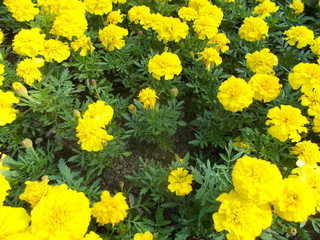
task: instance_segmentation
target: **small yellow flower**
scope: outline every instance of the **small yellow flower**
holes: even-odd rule
[[[277,7],[275,3],[270,1],[271,0],[264,0],[263,2],[255,7],[253,12],[252,13],[252,14],[256,14],[263,19],[270,16],[270,13],[272,13],[276,12],[279,8],[279,7],[278,5]]]
[[[313,91],[304,94],[300,97],[301,103],[301,105],[306,106],[308,106],[308,115],[313,116],[320,115],[320,95],[318,91],[313,90]]]
[[[174,193],[178,196],[182,196],[187,195],[192,191],[192,187],[191,185],[193,180],[193,176],[192,174],[188,174],[188,170],[187,170],[183,168],[176,168],[178,169],[172,171],[169,176],[168,179],[168,183],[169,181],[168,189],[172,192],[176,192]]]
[[[304,3],[300,0],[293,0],[292,4],[289,5],[290,8],[293,9],[293,10],[295,13],[297,15],[303,12],[304,10]]]
[[[41,199],[43,197],[47,195],[52,187],[49,184],[48,186],[49,179],[47,179],[45,180],[40,182],[38,181],[25,181],[26,187],[24,191],[19,197],[20,199],[30,203],[32,208],[36,206]]]
[[[71,47],[75,52],[81,49],[80,52],[80,56],[86,56],[88,51],[93,52],[95,48],[92,43],[90,37],[84,36],[86,35],[82,35],[77,38],[77,39],[72,42],[71,43]]]
[[[295,146],[291,148],[290,154],[295,155],[297,155],[298,159],[298,166],[308,165],[309,166],[317,166],[317,162],[320,162],[320,152],[319,147],[316,143],[312,143],[310,140],[306,141],[298,142]]]
[[[103,45],[110,51],[114,51],[115,48],[120,49],[125,45],[125,41],[124,41],[123,37],[128,35],[128,30],[124,28],[118,26],[114,24],[111,24],[99,30],[99,38]]]
[[[147,231],[148,232],[141,233],[137,233],[134,235],[134,239],[132,240],[153,240],[153,236],[151,232]]]
[[[34,57],[32,58],[27,58],[23,60],[19,63],[17,65],[16,74],[21,77],[22,77],[24,81],[27,85],[32,86],[35,80],[36,81],[41,81],[42,79],[42,74],[38,68],[42,67],[44,64],[44,60],[41,58]]]
[[[179,9],[178,14],[180,18],[186,21],[188,21],[195,20],[197,17],[197,11],[192,8],[188,7],[183,7]]]
[[[23,97],[27,98],[28,96],[28,92],[26,88],[19,82],[14,82],[12,85],[12,87],[17,95]]]
[[[215,65],[219,65],[222,63],[222,59],[219,54],[219,52],[215,49],[211,47],[207,48],[205,48],[202,52],[198,53],[201,54],[201,57],[197,59],[197,61],[202,60],[205,64],[207,72],[208,71],[210,71]]]
[[[121,14],[120,10],[116,10],[118,11],[111,11],[108,15],[107,20],[106,22],[111,24],[115,24],[123,22],[123,17],[124,19],[125,14]]]
[[[209,40],[207,44],[214,44],[216,45],[211,47],[213,48],[220,52],[221,51],[223,53],[229,50],[229,46],[226,45],[230,43],[230,41],[224,33],[219,33],[217,34],[211,38]]]
[[[147,87],[141,90],[138,96],[140,102],[143,103],[143,107],[147,109],[147,108],[154,109],[156,102],[156,101],[158,98],[155,91],[154,90]]]
[[[247,41],[252,41],[261,40],[268,36],[268,32],[269,28],[267,24],[262,18],[258,17],[254,17],[250,16],[245,18],[242,25],[241,25],[239,29],[239,36]]]

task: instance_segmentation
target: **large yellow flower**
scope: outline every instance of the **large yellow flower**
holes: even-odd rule
[[[100,15],[106,14],[112,11],[112,0],[84,0],[85,6],[86,4],[86,9],[88,12],[93,14]]]
[[[172,171],[169,176],[168,179],[168,183],[169,181],[168,189],[172,192],[176,192],[174,193],[178,196],[183,196],[189,194],[192,190],[192,186],[191,186],[193,178],[193,176],[192,174],[188,174],[188,172],[186,169],[182,168],[176,168],[178,169]]]
[[[142,6],[133,6],[133,7],[129,9],[128,14],[129,20],[137,24],[144,20],[144,18],[149,17],[151,13],[150,12],[150,8],[144,5],[140,5]]]
[[[258,17],[254,17],[250,16],[245,18],[242,25],[241,25],[239,29],[239,33],[240,37],[248,41],[252,41],[261,40],[268,36],[268,32],[269,28],[267,24],[262,18]]]
[[[305,26],[293,26],[288,30],[283,33],[288,37],[283,38],[286,40],[287,40],[290,45],[293,46],[297,43],[297,48],[301,48],[306,46],[308,45],[312,45],[314,40],[314,35],[313,31],[309,29]]]
[[[143,107],[146,108],[154,109],[156,102],[156,101],[158,98],[155,91],[154,90],[147,87],[147,88],[142,89],[139,93],[138,97],[140,102],[143,103]]]
[[[205,64],[207,72],[208,71],[210,71],[215,65],[219,65],[222,63],[222,59],[220,56],[218,51],[212,47],[208,47],[210,48],[205,48],[202,52],[198,53],[201,54],[201,57],[197,59],[197,61],[202,60]]]
[[[157,33],[158,34],[157,39],[166,43],[170,41],[173,41],[177,42],[181,40],[181,39],[185,39],[188,33],[189,28],[188,25],[184,22],[180,22],[182,21],[178,18],[170,17],[163,17],[162,16],[161,21],[159,21],[157,25],[153,26],[153,28]]]
[[[268,125],[273,124],[268,130],[269,134],[283,142],[289,138],[293,142],[299,142],[302,137],[298,134],[303,132],[307,133],[307,128],[303,126],[309,122],[306,117],[301,114],[301,109],[293,107],[289,105],[282,105],[279,107],[275,107],[268,110],[267,118],[271,118],[265,122]]]
[[[263,2],[255,7],[253,12],[252,13],[252,14],[256,14],[263,19],[270,16],[270,13],[272,13],[276,12],[279,8],[279,7],[278,5],[277,7],[275,3],[270,1],[271,0],[264,0]]]
[[[42,67],[44,64],[44,60],[41,58],[34,57],[32,58],[27,58],[23,60],[17,65],[16,74],[21,77],[23,78],[24,82],[30,86],[32,86],[35,80],[40,81],[42,80],[42,74],[38,68]]]
[[[258,73],[270,74],[274,73],[273,68],[275,66],[278,64],[278,60],[277,56],[272,53],[269,52],[271,51],[267,48],[261,49],[263,50],[252,52],[254,53],[248,53],[245,55],[247,67],[253,72]]]
[[[217,50],[219,52],[221,51],[223,53],[229,50],[229,46],[226,45],[230,43],[230,41],[224,33],[219,33],[217,34],[211,38],[209,40],[207,44],[215,44],[212,48]]]
[[[102,43],[109,51],[113,51],[115,48],[120,49],[125,45],[125,41],[124,41],[123,37],[128,35],[128,30],[124,28],[118,26],[114,24],[111,24],[99,30],[99,38]]]
[[[96,121],[97,123],[103,127],[111,122],[114,112],[113,108],[109,105],[107,105],[104,101],[100,100],[99,100],[94,103],[89,104],[88,107],[88,108],[85,112],[83,117],[86,118],[91,118],[91,119]]]
[[[249,106],[253,101],[254,92],[253,91],[245,80],[241,78],[237,78],[233,76],[231,76],[219,86],[219,91],[217,96],[219,101],[223,106],[225,110],[231,111],[234,112],[241,111],[245,108]]]
[[[50,40],[46,40],[44,44],[44,49],[42,54],[47,62],[51,62],[54,60],[60,63],[68,58],[70,54],[70,52],[68,44],[61,41],[57,39],[48,39]]]
[[[122,192],[118,192],[114,197],[111,197],[109,192],[107,191],[103,191],[100,197],[101,201],[94,204],[92,208],[92,216],[97,217],[96,221],[99,223],[104,224],[102,225],[111,223],[112,225],[113,226],[123,220],[124,220],[127,215],[127,211],[129,208],[128,204],[126,203],[126,199],[123,195]]]
[[[304,3],[300,0],[294,0],[291,2],[293,3],[288,6],[292,9],[294,9],[292,10],[296,13],[294,14],[299,14],[303,12],[304,10]]]
[[[220,23],[215,20],[214,18],[207,16],[200,16],[195,20],[193,25],[194,31],[198,34],[198,38],[202,40],[209,39],[215,36],[218,32],[218,28]]]
[[[301,141],[303,142],[298,142],[295,146],[291,148],[290,154],[297,155],[298,158],[297,165],[300,166],[306,165],[311,166],[317,166],[317,162],[320,162],[320,153],[319,146],[315,143],[310,142],[312,141]]]
[[[39,12],[39,10],[34,3],[30,0],[4,0],[3,3],[7,8],[9,12],[11,12],[13,17],[18,21],[21,22],[33,20],[36,14],[37,15]]]
[[[60,239],[81,239],[85,234],[89,225],[91,217],[90,203],[88,198],[81,192],[70,189],[65,185],[58,185],[53,187],[52,187],[47,195],[41,198],[37,205],[31,210],[31,233],[43,239],[57,240]]]

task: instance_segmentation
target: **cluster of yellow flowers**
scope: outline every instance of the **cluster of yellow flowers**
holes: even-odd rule
[[[79,139],[78,143],[81,144],[81,149],[88,151],[98,151],[102,150],[104,145],[108,141],[113,140],[113,135],[108,135],[105,129],[106,125],[109,124],[113,117],[114,110],[110,105],[106,105],[105,101],[99,100],[96,102],[88,105],[88,109],[84,112],[83,117],[78,118],[78,124],[76,128],[77,133],[76,135]]]
[[[232,174],[232,178],[234,189],[227,193],[222,193],[217,199],[221,204],[218,212],[213,214],[214,226],[217,231],[228,230],[227,239],[241,239],[252,240],[259,236],[263,230],[271,226],[272,222],[272,211],[282,218],[288,221],[301,222],[306,221],[309,216],[315,213],[316,207],[319,207],[320,188],[318,184],[320,180],[320,170],[318,166],[312,165],[306,165],[292,170],[291,175],[284,180],[277,166],[265,160],[245,156],[238,159],[234,167]]]

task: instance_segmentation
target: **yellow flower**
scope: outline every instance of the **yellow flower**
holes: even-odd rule
[[[313,120],[313,125],[314,125],[312,129],[315,133],[316,133],[320,132],[320,115],[316,115]]]
[[[4,35],[2,30],[0,28],[0,45],[3,41]]]
[[[34,235],[27,231],[24,232],[20,232],[12,234],[11,234],[7,237],[3,240],[42,240],[40,239]]]
[[[19,103],[19,99],[14,96],[13,92],[10,91],[4,92],[1,90],[0,91],[0,113],[1,111],[0,118],[0,126],[3,126],[14,121],[16,119],[16,115],[18,112],[18,110],[12,108],[12,105],[15,103]]]
[[[126,198],[123,196],[122,192],[118,192],[114,197],[111,197],[109,192],[107,191],[103,191],[100,197],[101,201],[94,204],[93,203],[92,212],[92,216],[97,217],[96,221],[99,223],[104,224],[102,225],[111,223],[112,225],[113,226],[126,218],[127,214],[127,210],[130,208],[126,202]]]
[[[303,132],[307,133],[307,128],[302,126],[310,122],[301,113],[301,109],[293,107],[289,105],[282,105],[279,107],[275,107],[269,110],[267,116],[270,119],[266,121],[266,125],[273,124],[268,130],[269,134],[274,137],[278,139],[282,142],[286,141],[288,138],[292,140],[292,142],[299,142],[302,137],[298,134]]]
[[[295,146],[291,148],[290,154],[297,155],[298,158],[297,165],[300,166],[306,165],[311,166],[317,166],[317,162],[320,162],[320,155],[319,146],[315,143],[310,142],[312,141],[301,141],[303,142],[298,142]]]
[[[213,38],[218,32],[218,28],[220,23],[215,20],[214,18],[207,16],[200,16],[195,20],[193,25],[194,31],[198,34],[198,38],[202,40]]]
[[[253,12],[252,13],[252,14],[256,14],[263,19],[270,16],[270,13],[272,13],[276,12],[279,8],[279,7],[278,5],[277,7],[275,3],[270,1],[271,0],[264,0],[263,2],[255,7]]]
[[[184,22],[180,22],[182,21],[178,18],[170,17],[162,17],[160,22],[152,28],[158,33],[157,39],[166,43],[170,41],[174,41],[177,42],[181,40],[181,39],[185,39],[188,33],[189,28],[187,24]]]
[[[293,0],[292,4],[289,5],[290,8],[293,9],[293,10],[297,15],[303,12],[304,10],[304,5],[302,1],[300,0]]]
[[[275,76],[266,74],[260,74],[258,73],[251,77],[251,78],[248,83],[253,91],[254,91],[254,99],[265,102],[269,102],[275,99],[280,93],[280,89],[282,86],[279,82],[279,78]]]
[[[241,78],[237,78],[233,76],[231,76],[225,81],[220,85],[218,95],[217,95],[219,102],[223,105],[224,109],[230,111],[234,112],[241,111],[245,108],[249,106],[253,101],[254,92],[253,91],[245,80]]]
[[[156,103],[156,99],[158,99],[158,96],[157,96],[155,91],[154,90],[147,87],[147,88],[142,89],[139,93],[138,97],[140,102],[143,103],[143,107],[147,109],[147,108],[154,109]]]
[[[25,209],[20,207],[15,207],[4,206],[0,207],[0,239],[5,239],[9,236],[13,234],[25,231],[28,226],[30,221],[30,217],[27,213]]]
[[[254,17],[250,16],[245,18],[242,25],[241,25],[239,29],[239,33],[240,37],[248,41],[252,41],[261,40],[268,36],[268,32],[269,28],[267,24],[262,18],[258,17]]]
[[[319,59],[320,55],[320,37],[317,37],[314,41],[312,45],[313,46],[310,46],[311,51],[318,56]]]
[[[211,3],[207,0],[190,0],[188,4],[188,7],[195,9],[197,11],[198,11],[203,8],[205,8],[211,5]]]
[[[183,7],[179,9],[178,14],[180,18],[186,21],[191,21],[196,19],[197,17],[197,11],[194,9],[190,7]]]
[[[217,34],[211,38],[209,40],[207,44],[217,44],[214,46],[212,46],[212,48],[218,50],[216,51],[221,51],[223,53],[229,50],[229,46],[226,45],[230,43],[230,41],[224,33],[219,33]]]
[[[3,160],[8,156],[5,154],[0,152],[0,157],[1,155],[0,160],[0,175],[2,171],[3,174],[4,172],[5,171],[10,170],[10,167],[6,166],[3,162]],[[0,198],[0,205],[2,205],[1,196]],[[0,185],[2,186],[1,183]],[[5,185],[4,183],[3,185]]]
[[[252,202],[242,198],[240,196],[236,191],[232,190],[228,193],[223,193],[215,200],[222,203],[221,204],[218,211],[213,214],[214,227],[216,231],[220,232],[224,230],[228,231],[227,239],[232,240],[239,239],[248,240],[252,240],[259,236],[263,230],[271,226],[272,222],[272,212],[270,207],[268,204],[262,205],[257,205]]]
[[[84,238],[80,239],[83,240],[103,240],[99,235],[92,231],[89,232],[91,233],[86,234]]]
[[[174,75],[178,75],[181,73],[182,69],[181,62],[178,56],[177,55],[170,52],[163,52],[161,55],[157,54],[151,59],[149,60],[148,65],[148,70],[152,75],[152,76],[158,80],[162,77],[166,80],[170,80],[174,78]]]
[[[168,181],[169,182],[168,189],[172,192],[176,192],[174,193],[178,196],[183,196],[187,195],[192,191],[192,187],[191,185],[193,180],[193,176],[192,174],[188,174],[188,170],[187,170],[183,168],[178,168],[175,170],[171,171],[170,176],[169,174]]]
[[[50,40],[46,40],[44,44],[44,49],[42,54],[47,62],[51,62],[54,60],[60,63],[65,60],[70,56],[70,52],[68,44],[58,40],[59,39],[48,39]]]
[[[48,184],[49,180],[47,179],[45,180],[40,182],[38,181],[25,181],[26,187],[24,191],[19,197],[20,199],[30,203],[32,208],[36,206],[41,199],[49,193],[49,190],[53,187],[49,185]]]
[[[261,49],[263,50],[252,52],[254,53],[248,53],[245,55],[247,66],[252,72],[259,73],[270,74],[274,73],[273,68],[275,66],[278,64],[278,60],[277,56],[272,53],[269,52],[271,51],[267,48]]]
[[[207,6],[199,9],[198,14],[199,17],[207,17],[207,19],[211,21],[213,20],[217,26],[220,26],[221,22],[223,18],[223,12],[220,8],[215,5],[210,4],[210,5]]]
[[[30,0],[4,0],[3,3],[7,8],[9,12],[11,12],[13,17],[18,21],[21,22],[33,20],[36,14],[37,15],[39,12],[39,10],[34,3]]]
[[[110,123],[113,117],[114,112],[113,108],[109,105],[106,105],[105,101],[99,100],[97,102],[89,104],[88,106],[88,110],[86,110],[83,117],[86,118],[90,118],[93,120],[94,120],[102,127]]]
[[[289,45],[294,46],[297,42],[297,48],[302,48],[308,45],[312,45],[314,40],[314,35],[313,31],[309,29],[305,26],[293,26],[288,30],[283,33],[288,37],[283,38],[288,41]]]
[[[24,85],[19,82],[14,82],[12,85],[12,87],[17,95],[23,97],[28,98],[28,91],[24,86]]]
[[[120,49],[125,45],[125,40],[124,42],[123,37],[128,35],[128,30],[126,29],[113,24],[111,24],[99,30],[99,38],[102,43],[109,51],[113,51],[115,48]]]
[[[211,47],[207,48],[205,48],[202,52],[198,53],[201,54],[201,57],[197,59],[197,61],[202,60],[204,61],[206,68],[207,71],[210,71],[212,67],[216,66],[214,65],[219,65],[222,63],[222,59],[219,54],[219,52],[215,49]]]
[[[274,212],[280,217],[288,221],[299,222],[303,222],[307,220],[308,216],[314,214],[316,205],[316,200],[311,187],[306,184],[300,180],[295,178],[288,178],[284,180],[285,186],[282,194],[280,198],[273,203],[274,207]]]
[[[4,64],[0,64],[0,86],[4,84],[3,83],[2,81],[4,80],[4,77],[1,75],[4,73],[5,65]]]
[[[320,93],[314,90],[312,91],[304,94],[300,97],[301,103],[301,105],[306,106],[308,106],[308,115],[312,116],[319,115],[320,115]]]
[[[107,20],[106,22],[111,24],[115,24],[123,22],[123,17],[124,19],[125,14],[121,14],[120,10],[116,10],[118,11],[111,11],[108,15]]]
[[[47,195],[42,197],[36,206],[31,210],[31,233],[42,239],[79,239],[83,237],[87,231],[91,217],[90,203],[88,198],[81,192],[70,189],[65,185],[57,185],[52,187]]]
[[[42,67],[44,65],[44,61],[42,58],[38,58],[34,57],[32,58],[27,58],[23,60],[17,65],[16,74],[21,77],[23,78],[24,82],[30,86],[34,83],[35,80],[40,81],[42,80],[42,74],[39,70],[38,68]]]
[[[137,233],[134,235],[134,239],[132,240],[153,240],[153,236],[151,232],[147,231],[148,232],[141,233]]]
[[[18,98],[14,96],[13,92],[10,91],[4,92],[1,90],[0,91],[0,108],[9,108],[15,103],[19,103],[19,99]]]
[[[130,21],[135,23],[137,24],[141,21],[146,17],[149,17],[151,13],[150,12],[150,8],[144,5],[140,5],[142,6],[133,6],[128,12],[128,16]]]
[[[260,159],[254,158],[247,156],[245,156],[238,159],[234,167],[232,174],[232,179],[235,190],[240,196],[253,202],[259,205],[269,203],[275,200],[279,197],[283,190],[284,185],[282,176],[277,166],[267,161]]]
[[[7,181],[5,177],[1,174],[0,175],[0,209],[3,205],[3,203],[5,199],[8,194],[8,192],[7,191],[11,189],[9,182]]]
[[[86,56],[88,51],[93,52],[95,48],[92,44],[90,37],[88,37],[84,35],[80,36],[75,40],[72,42],[71,43],[71,47],[74,51],[78,51],[80,48],[80,56]]]
[[[106,14],[112,11],[112,1],[110,0],[84,0],[84,2],[86,6],[86,10],[90,13],[98,15],[101,15]]]
[[[12,46],[14,51],[21,55],[26,55],[24,56],[32,57],[36,56],[41,53],[42,53],[44,46],[45,39],[45,35],[40,33],[40,29],[38,28],[33,28],[31,29],[23,29],[18,32],[14,37]]]
[[[310,63],[299,63],[291,70],[294,72],[289,73],[288,78],[289,82],[293,89],[297,90],[300,86],[301,88],[301,92],[304,93],[310,94],[313,90],[318,91],[320,91],[320,67],[318,64]]]

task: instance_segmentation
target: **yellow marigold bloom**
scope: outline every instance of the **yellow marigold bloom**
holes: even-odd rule
[[[280,89],[283,85],[279,83],[279,78],[275,76],[266,74],[260,74],[258,73],[251,77],[251,78],[248,83],[253,91],[254,91],[254,99],[265,102],[269,102],[275,99],[280,93]]]
[[[197,11],[194,9],[190,7],[183,7],[179,9],[178,14],[180,18],[186,21],[191,21],[196,19],[197,17]]]
[[[88,198],[81,192],[70,189],[64,184],[52,187],[47,195],[42,197],[36,206],[31,210],[31,233],[42,239],[81,239],[85,234],[89,225],[91,217],[90,203]]]
[[[276,165],[264,160],[250,157],[249,156],[245,156],[238,159],[234,167],[232,174],[232,179],[235,190],[238,194],[242,197],[258,204],[266,204],[271,202],[275,200],[279,197],[283,190],[284,185],[282,176],[277,166]]]
[[[84,0],[84,2],[86,6],[86,10],[90,13],[98,15],[101,15],[106,14],[112,11],[112,0]]]
[[[84,238],[80,239],[83,240],[103,240],[99,235],[92,231],[89,232],[91,233],[86,234]]]
[[[312,116],[319,115],[320,115],[320,96],[319,92],[313,90],[313,91],[304,94],[300,97],[301,103],[301,105],[306,106],[308,106],[308,115]]]
[[[126,197],[124,197],[122,192],[118,192],[114,197],[111,197],[109,192],[107,191],[103,191],[100,197],[101,201],[94,204],[93,203],[92,210],[92,216],[97,217],[96,221],[99,223],[104,224],[102,225],[111,223],[112,225],[113,226],[126,218],[127,214],[127,210],[130,208],[126,202]]]
[[[211,5],[211,3],[207,0],[190,0],[188,4],[188,7],[192,8],[196,10],[198,12],[200,9],[205,8]]]
[[[112,135],[108,135],[106,130],[102,126],[101,128],[101,123],[100,123],[94,119],[90,118],[79,118],[78,120],[78,124],[76,128],[77,133],[75,137],[79,138],[78,144],[81,144],[81,148],[84,150],[89,151],[99,151],[103,149],[105,141],[109,141],[114,139]]]
[[[148,65],[148,70],[152,75],[152,76],[158,80],[162,77],[166,80],[170,80],[174,78],[174,75],[178,75],[181,73],[182,69],[181,62],[178,56],[177,55],[170,52],[163,52],[161,55],[157,54],[151,59],[149,60]]]
[[[7,181],[5,177],[1,174],[0,175],[0,208],[1,208],[5,199],[8,194],[8,192],[7,191],[11,189],[9,182]]]
[[[300,166],[308,165],[306,166],[317,166],[317,162],[320,162],[320,153],[319,146],[315,143],[310,142],[312,141],[303,141],[298,143],[293,147],[291,149],[290,154],[295,155],[299,155],[297,156],[298,158],[297,164],[300,168]]]
[[[239,34],[241,38],[246,40],[247,41],[252,41],[261,40],[268,36],[268,32],[269,28],[267,24],[262,18],[258,17],[254,17],[250,16],[245,18],[242,25],[240,26],[239,30]]]
[[[270,13],[272,13],[276,12],[279,8],[279,7],[278,5],[277,7],[275,3],[270,1],[271,0],[264,0],[263,2],[255,7],[253,12],[252,13],[252,14],[256,14],[263,19],[270,16]]]
[[[123,18],[125,17],[125,14],[121,14],[120,10],[116,10],[118,11],[111,11],[108,15],[107,20],[106,22],[111,24],[115,24],[123,22]]]
[[[320,115],[316,115],[313,120],[313,125],[314,125],[312,129],[315,133],[316,133],[320,132]]]
[[[215,21],[216,20],[212,18],[207,16],[200,16],[195,20],[193,25],[194,31],[198,34],[198,38],[202,40],[213,38],[218,33],[218,29],[219,23]]]
[[[34,3],[30,0],[4,0],[3,3],[7,8],[8,10],[17,21],[21,22],[33,20],[36,14],[37,15],[39,12],[39,10]]]
[[[218,26],[220,26],[221,22],[223,18],[223,13],[221,9],[215,5],[210,4],[210,5],[207,6],[203,8],[200,8],[198,12],[198,16],[210,18],[208,19],[212,20],[212,18],[217,25]]]
[[[270,74],[274,73],[273,68],[275,66],[278,64],[278,60],[277,56],[272,53],[271,54],[269,48],[265,48],[259,51],[255,51],[254,53],[248,53],[245,55],[247,66],[252,72],[259,73]]]
[[[74,10],[70,11],[64,12],[56,16],[52,27],[50,31],[50,33],[54,34],[55,35],[65,37],[70,40],[71,40],[73,36],[78,37],[82,36],[86,30],[88,24],[86,19],[85,14],[80,11]]]
[[[99,38],[102,43],[109,51],[113,51],[115,48],[120,49],[125,45],[125,40],[124,42],[123,37],[128,35],[128,30],[126,29],[113,24],[111,24],[99,30]]]
[[[27,213],[25,209],[20,207],[15,207],[4,206],[0,207],[0,239],[5,239],[9,236],[13,234],[25,231],[28,226],[30,221],[30,217]]]
[[[1,90],[0,91],[0,108],[7,108],[11,107],[14,103],[19,103],[19,99],[18,98],[14,96],[13,92],[10,91],[4,92]]]
[[[0,28],[0,45],[3,41],[4,35],[2,30]]]
[[[43,181],[25,181],[26,187],[24,191],[19,197],[20,199],[30,203],[32,208],[36,206],[41,199],[49,193],[49,190],[53,187],[49,185],[48,184],[49,180],[47,179]]]
[[[288,221],[299,222],[303,222],[307,220],[308,216],[315,213],[316,201],[314,194],[311,188],[304,183],[300,180],[295,178],[288,178],[284,180],[285,184],[283,192],[279,199],[274,202],[274,212],[280,217]]]
[[[141,20],[147,16],[150,16],[150,8],[144,5],[140,5],[142,6],[133,6],[128,12],[128,16],[130,21],[135,23],[138,24]]]
[[[5,65],[4,64],[0,64],[0,86],[3,85],[4,76],[3,78],[2,74],[4,73]]]
[[[134,235],[134,239],[132,240],[153,240],[153,236],[151,232],[147,231],[148,232],[141,233],[137,233]]]
[[[10,170],[10,167],[4,165],[3,160],[8,156],[5,154],[0,152],[0,157],[1,155],[0,162],[0,175],[2,170],[3,173],[3,171]],[[1,206],[2,202],[0,199],[0,204]]]
[[[211,47],[207,48],[205,48],[202,52],[198,53],[201,54],[201,57],[197,59],[197,61],[202,60],[205,64],[207,72],[208,71],[210,71],[212,67],[216,66],[214,65],[219,65],[222,63],[222,59],[219,54],[219,52],[215,49]]]
[[[19,82],[14,82],[12,85],[12,87],[17,95],[23,97],[28,98],[28,91],[24,86],[24,85]]]
[[[156,102],[156,101],[158,98],[155,91],[154,90],[147,87],[147,88],[142,89],[139,93],[138,97],[140,102],[143,103],[143,107],[147,109],[147,108],[154,109]]]
[[[45,35],[40,33],[40,29],[38,28],[33,28],[31,29],[23,29],[18,32],[14,37],[12,47],[13,45],[13,50],[17,53],[21,55],[26,55],[24,56],[32,57],[37,56],[37,55],[42,53],[44,46],[45,39]]]
[[[38,68],[42,67],[44,65],[44,61],[42,58],[38,58],[35,57],[31,58],[27,58],[21,61],[21,62],[17,64],[16,74],[21,77],[23,78],[24,82],[30,86],[34,83],[35,80],[40,81],[42,80],[42,74],[39,70]]]
[[[157,33],[158,34],[157,39],[166,43],[170,41],[174,41],[177,42],[181,40],[181,39],[185,39],[188,33],[189,28],[187,24],[188,23],[182,22],[179,18],[169,17],[162,17],[162,19],[159,23],[159,24],[154,26],[153,28]]]
[[[105,101],[99,100],[94,103],[89,104],[88,107],[88,108],[85,112],[83,117],[86,118],[90,118],[93,120],[94,120],[102,127],[110,123],[113,117],[114,112],[113,108],[109,105],[106,105]]]
[[[241,78],[237,78],[233,76],[231,76],[225,81],[220,85],[218,95],[217,95],[219,102],[223,105],[224,109],[230,111],[234,112],[241,111],[245,108],[249,106],[253,101],[254,92],[253,91],[245,80]]]
[[[288,37],[283,38],[288,41],[289,45],[294,46],[297,42],[297,48],[302,48],[308,45],[312,45],[314,40],[314,35],[313,31],[309,29],[305,26],[293,26],[288,30],[283,33]]]
[[[304,10],[304,3],[300,0],[294,0],[291,2],[293,3],[288,6],[292,9],[293,9],[293,10],[297,15],[303,12]]]
[[[310,46],[311,51],[319,57],[320,57],[320,37],[317,37],[314,41],[312,45],[313,46]]]
[[[310,93],[314,90],[316,91],[320,91],[320,67],[318,64],[310,63],[299,63],[291,70],[294,72],[289,73],[288,78],[289,82],[293,89],[297,90],[300,86],[301,88],[301,92],[304,93]]]
[[[88,37],[84,35],[82,35],[72,42],[71,43],[71,47],[74,51],[78,51],[80,48],[80,56],[86,56],[88,51],[93,52],[95,48],[92,43],[90,37]]]
[[[85,14],[85,5],[82,1],[76,0],[61,0],[57,1],[53,0],[38,0],[37,2],[38,6],[40,6],[47,12],[54,13],[55,15],[59,15],[65,13],[72,12],[70,11],[75,11],[82,14]]]
[[[246,240],[253,240],[260,235],[263,230],[271,226],[272,222],[272,212],[269,204],[261,205],[257,205],[252,202],[242,198],[240,196],[236,191],[233,190],[228,193],[223,193],[215,200],[222,203],[221,204],[218,211],[213,214],[214,227],[216,231],[220,232],[224,230],[228,231],[227,238],[229,240],[241,239]]]
[[[171,171],[171,172],[168,178],[169,186],[168,184],[168,189],[172,192],[173,192],[178,196],[183,196],[187,195],[192,191],[192,187],[191,185],[193,180],[193,176],[192,174],[188,174],[188,170],[187,170],[183,168],[178,168],[175,170]]]
[[[14,121],[16,119],[16,115],[18,112],[18,110],[12,108],[12,105],[15,103],[19,103],[19,99],[14,96],[13,92],[10,91],[4,92],[1,90],[0,91],[0,113],[1,111],[0,118],[0,126],[3,126]]]
[[[70,56],[70,52],[68,44],[61,41],[57,39],[48,39],[50,40],[46,40],[44,44],[44,49],[42,54],[47,62],[51,62],[54,60],[60,63],[65,60]]]
[[[269,134],[274,137],[278,139],[282,142],[286,141],[289,138],[293,142],[298,142],[301,140],[301,136],[298,134],[303,132],[307,133],[307,128],[302,126],[309,123],[306,117],[301,114],[301,109],[293,107],[289,105],[282,105],[279,107],[275,107],[269,110],[267,116],[270,119],[266,121],[266,125],[273,124],[268,130]]]
[[[217,34],[211,38],[209,40],[207,44],[215,44],[217,45],[211,47],[215,49],[219,52],[220,50],[223,53],[229,50],[229,46],[226,45],[230,43],[230,41],[224,33],[219,33]]]

